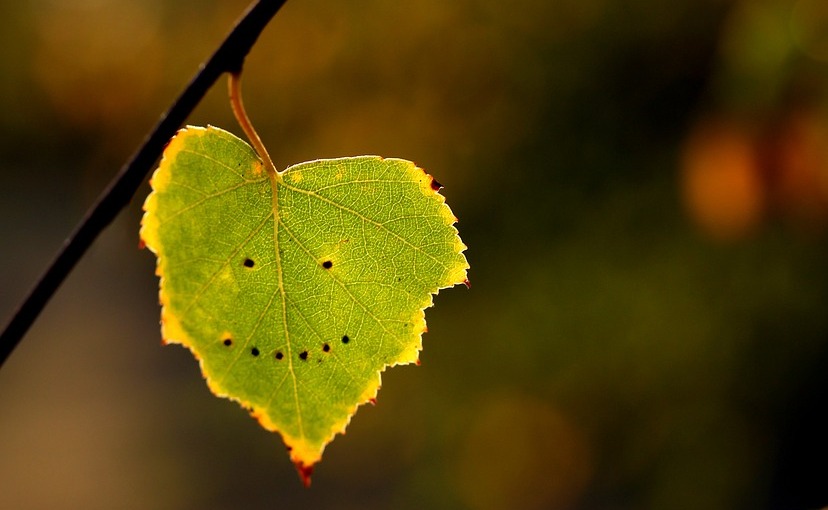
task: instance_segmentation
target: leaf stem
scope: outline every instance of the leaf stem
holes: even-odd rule
[[[272,160],[261,139],[252,124],[244,108],[241,91],[241,71],[230,73],[228,77],[228,88],[231,107],[236,118],[241,127],[259,156],[264,161],[266,169],[271,178],[278,178],[278,173]]]
[[[139,148],[102,193],[64,244],[53,261],[18,308],[0,336],[0,367],[5,362],[64,280],[97,237],[129,202],[163,151],[165,145],[202,99],[223,72],[239,73],[245,58],[262,31],[286,0],[256,0],[248,8],[214,53],[199,69],[186,88],[160,119]]]

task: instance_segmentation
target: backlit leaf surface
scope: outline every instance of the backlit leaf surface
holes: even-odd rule
[[[358,406],[375,398],[380,384],[380,374],[387,366],[416,362],[425,328],[424,312],[439,289],[466,282],[465,248],[452,224],[456,221],[433,178],[408,161],[370,156],[314,161],[297,165],[271,176],[248,143],[216,127],[187,127],[172,139],[151,181],[153,191],[146,200],[141,239],[158,257],[157,273],[161,277],[162,335],[166,342],[183,344],[193,352],[213,393],[236,400],[249,409],[266,429],[280,432],[294,461],[305,479],[334,435],[342,432]]]

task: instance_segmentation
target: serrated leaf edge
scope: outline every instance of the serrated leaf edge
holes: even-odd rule
[[[455,225],[457,220],[437,187],[433,178],[421,168],[406,160],[408,171],[418,180],[423,191],[438,196],[446,225],[454,231],[455,253],[462,256],[462,262],[438,284],[437,290],[429,293],[429,302],[416,312],[417,316],[411,333],[414,337],[412,348],[404,350],[398,358],[384,365],[368,385],[356,404],[348,408],[348,416],[332,425],[320,448],[310,448],[302,438],[295,438],[280,430],[264,412],[254,409],[250,403],[225,392],[206,371],[202,359],[194,349],[193,340],[184,330],[179,321],[169,310],[169,302],[165,290],[164,264],[165,258],[158,237],[158,219],[155,213],[157,197],[156,190],[162,189],[171,172],[163,170],[174,161],[183,144],[184,134],[205,134],[211,130],[228,132],[210,125],[206,127],[187,126],[179,130],[167,144],[158,167],[150,179],[152,190],[143,204],[144,213],[139,233],[141,243],[156,255],[156,274],[159,278],[159,300],[161,307],[161,335],[163,344],[180,344],[190,351],[199,364],[200,370],[209,388],[214,395],[236,402],[248,411],[268,431],[279,433],[290,452],[290,457],[307,485],[313,467],[320,459],[327,445],[331,443],[337,434],[345,434],[346,429],[359,407],[367,403],[375,402],[382,382],[382,375],[388,367],[417,363],[422,347],[422,336],[426,329],[425,310],[434,305],[434,298],[440,290],[462,284],[468,285],[467,273],[469,265],[464,253],[468,248],[462,241]],[[290,166],[278,174],[283,176],[298,166],[324,160],[320,159]],[[382,160],[387,158],[372,156]]]

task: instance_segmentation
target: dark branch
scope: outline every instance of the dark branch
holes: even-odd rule
[[[161,154],[167,142],[184,122],[218,78],[225,72],[239,73],[246,56],[262,31],[286,0],[258,0],[252,4],[208,61],[202,66],[183,92],[162,117],[137,151],[108,186],[67,240],[54,260],[17,310],[0,337],[0,367],[4,363],[60,285],[99,234],[106,228],[129,202]]]

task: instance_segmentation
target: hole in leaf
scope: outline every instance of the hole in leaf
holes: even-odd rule
[[[326,343],[323,346],[323,351],[325,352],[329,352],[330,350],[330,345]]]
[[[281,351],[277,351],[275,355],[275,357],[278,361],[279,360],[283,359],[284,356],[282,352]]]
[[[347,344],[350,340],[350,339],[347,335],[343,335],[342,339],[341,340],[343,344]]]
[[[251,349],[251,353],[254,357],[259,355],[260,353],[258,349],[259,348],[254,347]]]
[[[253,260],[249,258],[246,258],[243,263],[244,266],[248,268],[250,268],[254,267],[255,264]]]
[[[300,353],[299,356],[303,361],[307,360],[308,356],[308,351],[304,351]]]
[[[323,268],[328,269],[330,269],[331,268],[333,264],[332,261],[328,260],[327,260],[322,263]]]
[[[226,346],[231,346],[232,344],[232,339],[228,338],[227,338],[223,340],[223,344]]]

